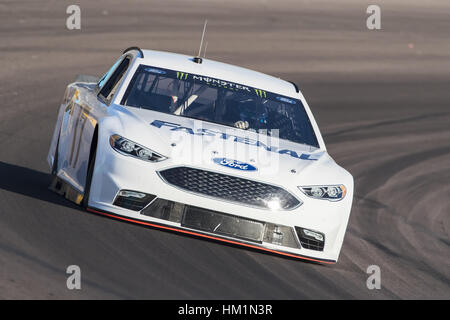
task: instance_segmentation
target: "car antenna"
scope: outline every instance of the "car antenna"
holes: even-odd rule
[[[208,44],[208,41],[206,41],[205,44],[204,53],[203,54],[203,58],[206,58],[206,52]]]
[[[201,64],[203,60],[201,57],[201,51],[203,44],[204,37],[206,32],[207,20],[205,20],[200,45],[198,55],[193,58],[193,62],[196,63]],[[206,48],[205,51],[206,53]]]

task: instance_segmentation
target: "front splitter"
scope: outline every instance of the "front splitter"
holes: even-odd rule
[[[138,224],[150,227],[172,231],[194,236],[205,238],[212,240],[223,242],[234,245],[242,246],[275,254],[280,255],[287,257],[299,259],[317,263],[326,264],[334,264],[337,262],[334,260],[322,259],[309,257],[297,254],[295,254],[278,250],[269,249],[262,246],[247,243],[229,239],[215,235],[214,236],[198,231],[194,231],[188,230],[181,228],[166,225],[127,217],[110,212],[109,212],[92,207],[88,207],[87,211],[97,214],[116,219],[124,221]]]

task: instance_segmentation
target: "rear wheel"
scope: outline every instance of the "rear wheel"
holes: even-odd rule
[[[86,179],[84,194],[83,199],[81,203],[81,206],[86,209],[87,209],[89,200],[90,192],[92,181],[93,173],[95,165],[96,156],[97,148],[97,129],[94,134],[93,141],[92,141],[90,154],[88,168]]]

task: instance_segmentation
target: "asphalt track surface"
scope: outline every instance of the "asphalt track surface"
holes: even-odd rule
[[[318,298],[331,299],[364,298],[373,299],[450,299],[450,3],[443,1],[377,1],[382,10],[382,31],[368,31],[365,25],[367,3],[363,1],[252,1],[96,1],[77,1],[82,10],[82,30],[69,31],[65,28],[66,10],[71,1],[32,1],[2,0],[0,7],[0,298],[77,298],[288,299]],[[356,192],[348,230],[338,264],[331,266],[318,265],[173,233],[121,222],[86,212],[48,190],[49,170],[45,160],[56,118],[56,112],[65,88],[79,74],[101,75],[127,46],[138,45],[144,48],[193,54],[197,51],[204,18],[208,18],[207,57],[254,69],[297,82],[309,102],[324,136],[330,154],[354,175]],[[66,287],[66,267],[73,264],[80,265],[82,273],[82,290],[69,291]],[[367,290],[368,265],[378,265],[381,269],[381,290]]]

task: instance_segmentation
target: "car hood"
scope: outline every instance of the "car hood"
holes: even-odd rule
[[[150,132],[146,140],[151,138],[151,142],[142,142],[148,147],[168,157],[173,165],[186,165],[242,175],[252,174],[267,175],[277,175],[281,178],[291,178],[293,174],[298,174],[323,165],[332,160],[325,151],[314,147],[244,130],[200,120],[137,108],[127,108],[134,116],[141,120],[143,129]]]

